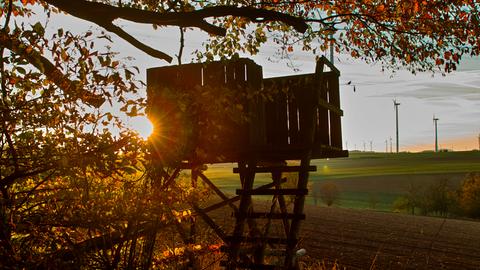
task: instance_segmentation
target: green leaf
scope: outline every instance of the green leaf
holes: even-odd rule
[[[21,74],[25,75],[26,74],[26,70],[24,68],[17,66],[16,69],[16,71],[20,73]]]
[[[36,22],[38,23],[34,24],[32,28],[34,32],[42,36],[44,35],[45,31],[44,27],[43,26],[40,22]]]

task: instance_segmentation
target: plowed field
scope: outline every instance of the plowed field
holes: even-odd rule
[[[302,225],[302,240],[300,247],[305,248],[310,257],[332,263],[337,260],[340,265],[350,269],[480,269],[480,222],[425,217],[360,210],[308,206],[306,209],[307,219]]]

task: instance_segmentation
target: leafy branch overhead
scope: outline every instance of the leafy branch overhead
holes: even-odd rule
[[[206,21],[206,18],[230,16],[244,17],[254,21],[264,22],[273,21],[280,21],[292,26],[298,31],[302,32],[306,31],[307,27],[306,23],[301,19],[290,15],[281,13],[273,10],[257,9],[250,7],[220,6],[206,7],[198,10],[184,11],[177,11],[161,13],[152,11],[129,7],[120,7],[99,3],[82,0],[71,1],[69,0],[44,0],[45,2],[58,8],[76,17],[84,19],[94,23],[117,35],[139,49],[152,56],[170,62],[172,58],[164,53],[150,47],[139,41],[117,26],[113,22],[117,19],[124,19],[132,22],[152,24],[166,26],[195,27],[214,35],[224,36],[227,31],[223,28],[215,25]]]
[[[283,55],[287,56],[299,47],[318,55],[332,46],[339,52],[347,53],[368,62],[381,62],[385,67],[395,69],[403,65],[413,71],[425,71],[440,67],[447,72],[455,69],[463,55],[479,55],[480,51],[480,5],[475,1],[454,0],[440,1],[421,1],[417,0],[387,1],[360,0],[344,1],[287,1],[277,0],[253,2],[224,0],[210,1],[146,0],[119,1],[55,0],[23,0],[23,4],[42,3],[46,9],[55,8],[98,25],[153,57],[171,62],[172,57],[162,52],[162,48],[152,47],[139,40],[115,24],[115,20],[121,19],[136,23],[149,24],[156,26],[174,26],[198,28],[212,35],[205,45],[205,51],[198,50],[197,56],[201,58],[230,57],[238,52],[257,53],[260,46],[268,40],[276,41]],[[253,21],[255,27],[250,26]]]

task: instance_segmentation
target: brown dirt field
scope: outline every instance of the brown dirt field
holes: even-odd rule
[[[302,226],[302,238],[298,248],[305,248],[310,257],[319,260],[323,260],[330,263],[337,261],[343,267],[347,269],[480,269],[480,222],[426,217],[348,209],[306,206],[305,212],[307,217]]]
[[[450,269],[454,270],[475,269],[480,270],[480,221],[459,220],[372,211],[368,210],[346,209],[334,207],[321,207],[305,205],[306,220],[301,225],[301,236],[298,248],[306,248],[308,256],[302,257],[302,261],[310,265],[314,262],[324,262],[330,270],[336,261],[341,269]],[[233,214],[230,209],[225,208],[210,214],[228,233],[234,222]],[[261,209],[266,210],[270,204],[257,202],[254,207],[257,211]],[[274,231],[279,232],[279,225]],[[317,269],[315,266],[306,269]],[[212,269],[221,269],[217,266]],[[213,232],[210,230],[211,237]]]

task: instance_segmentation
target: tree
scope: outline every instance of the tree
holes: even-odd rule
[[[442,66],[446,72],[454,70],[462,55],[478,55],[480,44],[478,37],[480,30],[479,5],[474,1],[455,0],[443,1],[384,1],[380,2],[368,0],[340,1],[289,1],[233,2],[224,0],[214,1],[168,1],[152,0],[112,1],[24,0],[22,5],[40,3],[48,10],[56,8],[96,24],[111,32],[152,56],[169,61],[173,58],[156,49],[147,46],[114,24],[114,20],[118,18],[134,22],[152,24],[156,26],[170,26],[191,27],[203,30],[213,35],[211,40],[205,43],[207,51],[199,54],[208,58],[215,56],[231,56],[238,51],[256,53],[258,49],[269,37],[281,45],[280,48],[286,53],[291,52],[294,44],[302,44],[303,49],[320,53],[333,44],[338,51],[347,52],[354,57],[369,61],[380,61],[387,67],[405,66],[414,71],[432,70],[436,66]],[[24,7],[21,5],[13,10],[21,14]],[[249,27],[255,22],[256,27]]]
[[[96,43],[101,39],[111,43],[113,34],[153,57],[171,62],[172,57],[143,43],[114,23],[116,19],[159,26],[174,26],[199,29],[212,34],[211,40],[198,53],[198,58],[231,57],[238,51],[253,53],[270,38],[277,42],[281,51],[288,55],[294,49],[293,44],[302,44],[303,49],[319,54],[333,44],[337,50],[368,61],[378,61],[391,68],[405,66],[414,71],[432,70],[439,65],[447,72],[455,68],[462,55],[479,55],[479,5],[473,1],[385,1],[381,3],[369,0],[345,1],[274,1],[260,2],[238,1],[193,1],[139,0],[122,1],[50,0],[7,0],[0,3],[1,28],[0,33],[1,118],[0,161],[0,254],[3,264],[16,268],[47,266],[47,262],[79,266],[96,263],[105,267],[149,267],[152,262],[151,251],[141,237],[171,224],[177,210],[166,192],[176,192],[177,199],[192,195],[179,186],[166,185],[170,182],[169,167],[156,171],[149,166],[147,144],[124,125],[121,117],[110,112],[113,103],[119,105],[126,118],[141,114],[146,101],[140,92],[144,87],[135,77],[138,71],[115,53]],[[45,22],[35,21],[33,10],[49,15],[60,11],[91,22],[102,28],[76,35],[60,27],[52,35],[45,32]]]
[[[319,196],[322,201],[328,206],[334,205],[332,204],[339,199],[339,192],[337,186],[332,182],[328,182],[321,185],[320,184],[319,191]]]
[[[52,36],[46,36],[45,27],[39,22],[31,24],[18,22],[32,14],[28,7],[33,1],[3,1],[1,5],[2,27],[0,31],[0,66],[1,86],[0,111],[1,115],[0,164],[0,267],[23,268],[66,268],[89,266],[96,268],[149,266],[143,259],[152,257],[141,238],[188,216],[175,217],[179,206],[172,206],[173,198],[162,195],[172,191],[181,200],[189,195],[189,190],[163,185],[166,179],[161,176],[157,177],[155,188],[150,184],[153,172],[145,158],[147,151],[146,143],[124,125],[121,117],[110,112],[112,104],[118,105],[127,117],[139,114],[145,99],[136,93],[142,84],[133,77],[137,72],[107,48],[96,49],[95,40],[109,39],[108,35],[88,31],[79,36],[60,28]]]
[[[333,45],[338,52],[348,53],[355,58],[360,58],[368,62],[380,62],[387,68],[407,67],[411,72],[432,70],[442,67],[445,72],[455,70],[459,60],[464,55],[478,55],[480,43],[478,39],[480,15],[478,3],[470,1],[387,1],[356,0],[352,1],[281,1],[261,2],[255,6],[287,12],[304,18],[308,25],[307,31],[303,33],[286,31],[288,27],[278,24],[257,27],[254,33],[248,32],[246,27],[248,20],[230,17],[221,20],[221,25],[229,28],[226,38],[214,37],[205,44],[212,54],[206,55],[230,55],[238,50],[254,53],[258,52],[258,45],[266,41],[267,37],[271,37],[280,47],[284,56],[292,52],[295,44],[301,45],[302,49],[320,53]],[[276,34],[271,32],[275,30],[281,30]]]
[[[396,207],[403,208],[410,212],[413,215],[415,215],[415,209],[417,208],[421,208],[423,204],[424,192],[424,191],[423,187],[417,186],[414,183],[410,182],[407,188],[406,193],[405,195],[400,197],[395,204],[396,204]]]
[[[454,203],[453,196],[453,192],[448,179],[440,179],[431,184],[427,190],[426,196],[429,203],[429,211],[434,214],[441,216],[448,216],[452,209]]]
[[[476,173],[471,173],[466,176],[458,193],[458,200],[460,208],[463,210],[465,215],[472,218],[480,218],[480,174]]]

